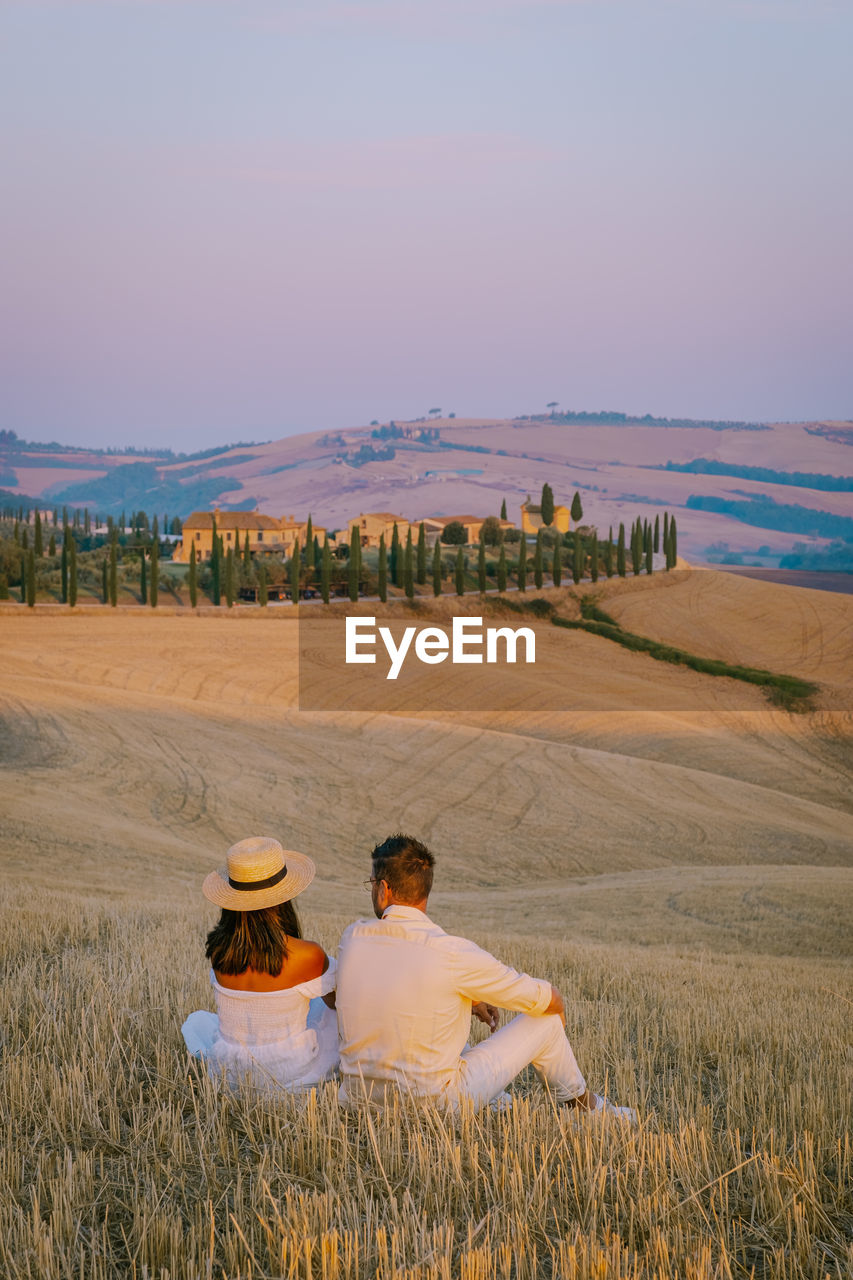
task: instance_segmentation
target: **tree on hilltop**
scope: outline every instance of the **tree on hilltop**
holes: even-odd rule
[[[414,577],[413,546],[411,526],[408,527],[404,558],[404,590],[407,597],[411,600],[414,596]]]
[[[552,567],[552,579],[554,587],[560,587],[562,579],[561,543],[558,541],[554,547]]]
[[[78,576],[76,544],[72,536],[70,543],[69,556],[68,581],[68,603],[71,608],[75,607],[77,602],[78,588]]]
[[[194,610],[197,606],[198,590],[197,561],[195,545],[194,542],[191,546],[191,552],[189,564],[189,573],[188,578],[189,586],[190,604]]]
[[[381,602],[387,603],[387,552],[384,532],[380,536],[378,555],[378,594]]]
[[[158,604],[159,584],[159,540],[157,530],[157,522],[155,516],[151,549],[151,557],[150,574],[151,578],[150,589],[150,604],[152,608],[156,608]]]
[[[540,514],[543,526],[551,526],[553,523],[555,506],[553,492],[550,485],[546,483],[543,485],[540,504]]]
[[[321,562],[321,593],[324,604],[328,604],[330,597],[331,569],[331,549],[328,534],[325,534]]]
[[[483,522],[480,529],[480,542],[488,546],[498,546],[503,539],[503,532],[499,519],[490,515]]]
[[[419,527],[417,547],[417,574],[416,578],[418,585],[425,586],[427,575],[427,552],[425,526],[423,521],[421,521]]]
[[[576,491],[573,497],[571,507],[571,518],[575,521],[576,525],[583,518],[583,509],[581,499],[579,493]]]
[[[352,527],[350,546],[350,553],[348,559],[348,575],[349,597],[352,602],[357,602],[359,595],[359,587],[361,560],[361,550],[359,530],[357,524]],[[396,524],[393,533],[397,533]]]
[[[464,526],[459,520],[453,520],[444,526],[440,536],[440,541],[446,545],[465,545],[467,541],[466,531]]]

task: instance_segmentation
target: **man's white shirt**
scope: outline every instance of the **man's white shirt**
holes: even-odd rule
[[[502,1008],[541,1016],[551,1002],[552,984],[516,971],[467,939],[449,935],[417,908],[396,904],[387,908],[381,920],[359,920],[345,930],[338,949],[337,1007],[344,1090],[348,1080],[389,1081],[420,1095],[438,1095],[455,1081],[469,1034],[472,1002],[482,1000]]]

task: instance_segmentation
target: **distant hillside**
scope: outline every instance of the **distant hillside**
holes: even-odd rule
[[[520,504],[550,483],[557,501],[567,503],[579,492],[586,521],[602,529],[665,509],[678,513],[680,551],[697,562],[736,556],[772,565],[797,542],[819,549],[853,518],[853,426],[848,423],[784,423],[713,422],[632,417],[616,412],[555,412],[513,420],[429,418],[298,435],[263,443],[238,443],[184,456],[167,450],[103,451],[29,443],[0,431],[0,488],[48,506],[88,507],[105,515],[138,510],[183,517],[196,508],[260,509],[274,515],[310,513],[332,530],[365,510],[392,510],[412,520],[428,515],[497,514],[505,500],[509,517],[518,521]]]

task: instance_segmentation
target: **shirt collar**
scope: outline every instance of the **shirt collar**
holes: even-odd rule
[[[383,919],[407,919],[427,922],[432,923],[424,912],[417,908],[409,905],[395,903],[386,908],[381,918]]]

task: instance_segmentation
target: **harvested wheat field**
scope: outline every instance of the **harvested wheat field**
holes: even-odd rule
[[[597,602],[626,629],[700,655],[804,677],[818,686],[804,710],[784,711],[749,684],[733,705],[728,680],[658,661],[601,637],[533,621],[543,646],[569,645],[596,696],[566,712],[522,704],[498,711],[385,713],[298,710],[295,611],[235,609],[230,615],[4,608],[2,626],[2,901],[0,1273],[13,1277],[263,1278],[419,1280],[562,1277],[839,1277],[853,1270],[850,1040],[853,862],[851,601],[845,598],[709,573],[685,573],[597,587]],[[559,987],[567,997],[567,1029],[590,1085],[641,1111],[634,1131],[558,1115],[531,1077],[517,1081],[512,1109],[448,1118],[425,1109],[343,1114],[330,1087],[308,1098],[223,1092],[186,1058],[178,1027],[191,1008],[212,1007],[202,946],[215,914],[200,895],[200,881],[237,838],[267,832],[316,859],[319,875],[299,904],[306,930],[333,952],[342,926],[370,909],[361,887],[373,842],[400,828],[424,839],[439,857],[432,916]],[[551,596],[561,614],[576,616],[586,589]]]

